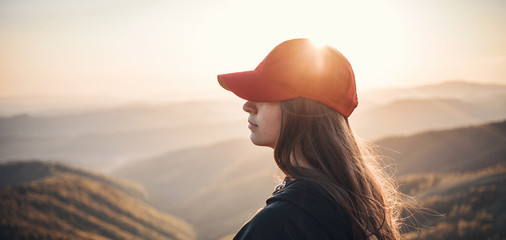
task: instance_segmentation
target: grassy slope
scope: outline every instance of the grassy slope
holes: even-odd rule
[[[431,239],[437,240],[450,239],[504,239],[506,235],[506,204],[506,165],[500,163],[499,165],[473,172],[461,173],[411,174],[402,176],[398,179],[401,186],[402,191],[413,196],[424,209],[413,210],[413,215],[405,214],[407,224],[404,230],[406,240]]]
[[[174,217],[162,214],[129,193],[115,186],[119,184],[126,188],[126,183],[118,183],[111,179],[104,179],[97,175],[89,174],[60,165],[52,163],[30,162],[26,163],[11,163],[1,165],[0,169],[25,169],[23,173],[28,174],[26,168],[41,172],[45,171],[49,174],[42,174],[40,178],[27,181],[21,181],[0,189],[0,203],[1,207],[0,218],[0,239],[150,239],[194,239],[194,234],[192,229],[187,223]],[[43,166],[38,168],[33,166]]]
[[[440,131],[432,131],[405,137],[392,137],[383,139],[377,142],[383,147],[383,154],[397,161],[397,174],[401,191],[415,198],[420,206],[427,209],[417,211],[407,219],[407,226],[405,230],[405,239],[504,239],[506,232],[505,228],[506,222],[506,161],[506,121],[484,125]]]

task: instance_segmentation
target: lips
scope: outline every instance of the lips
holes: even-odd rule
[[[254,130],[254,129],[258,128],[258,125],[250,121],[247,122],[249,123],[248,127],[250,130]]]

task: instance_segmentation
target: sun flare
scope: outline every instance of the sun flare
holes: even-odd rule
[[[327,44],[323,39],[312,37],[310,38],[309,38],[311,42],[311,43],[316,49],[320,49],[326,46],[328,46],[328,42]]]

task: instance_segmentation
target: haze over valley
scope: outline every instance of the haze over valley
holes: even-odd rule
[[[94,171],[107,172],[119,167],[124,163],[153,157],[168,152],[198,147],[232,139],[248,139],[247,114],[242,111],[242,102],[235,99],[230,101],[219,100],[184,102],[161,105],[141,104],[74,113],[47,115],[26,114],[0,117],[0,162],[18,159],[52,159],[70,163]],[[486,85],[460,81],[434,85],[422,86],[414,88],[370,91],[362,93],[359,106],[350,119],[351,126],[360,137],[372,141],[388,136],[407,135],[424,131],[472,125],[506,119],[506,85]]]

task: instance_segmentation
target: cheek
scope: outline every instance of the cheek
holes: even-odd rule
[[[279,136],[280,128],[279,126],[272,124],[268,124],[270,125],[265,125],[260,127],[260,128],[255,131],[252,132],[250,136],[250,140],[256,145],[261,146],[267,146],[273,148],[275,147],[277,140]]]
[[[276,143],[279,136],[281,125],[281,114],[280,110],[279,105],[274,104],[262,109],[259,114],[258,118],[259,124],[259,128],[250,135],[251,139],[254,144],[262,146],[268,146],[274,148]]]
[[[276,142],[280,132],[281,122],[281,114],[279,110],[280,109],[274,109],[268,114],[268,118],[265,119],[268,123],[265,129],[263,130],[267,130],[264,132],[269,139],[273,144]]]
[[[281,117],[280,115],[273,118],[269,119],[270,124],[269,127],[270,127],[269,131],[271,134],[271,136],[277,138],[279,134],[281,125]]]

